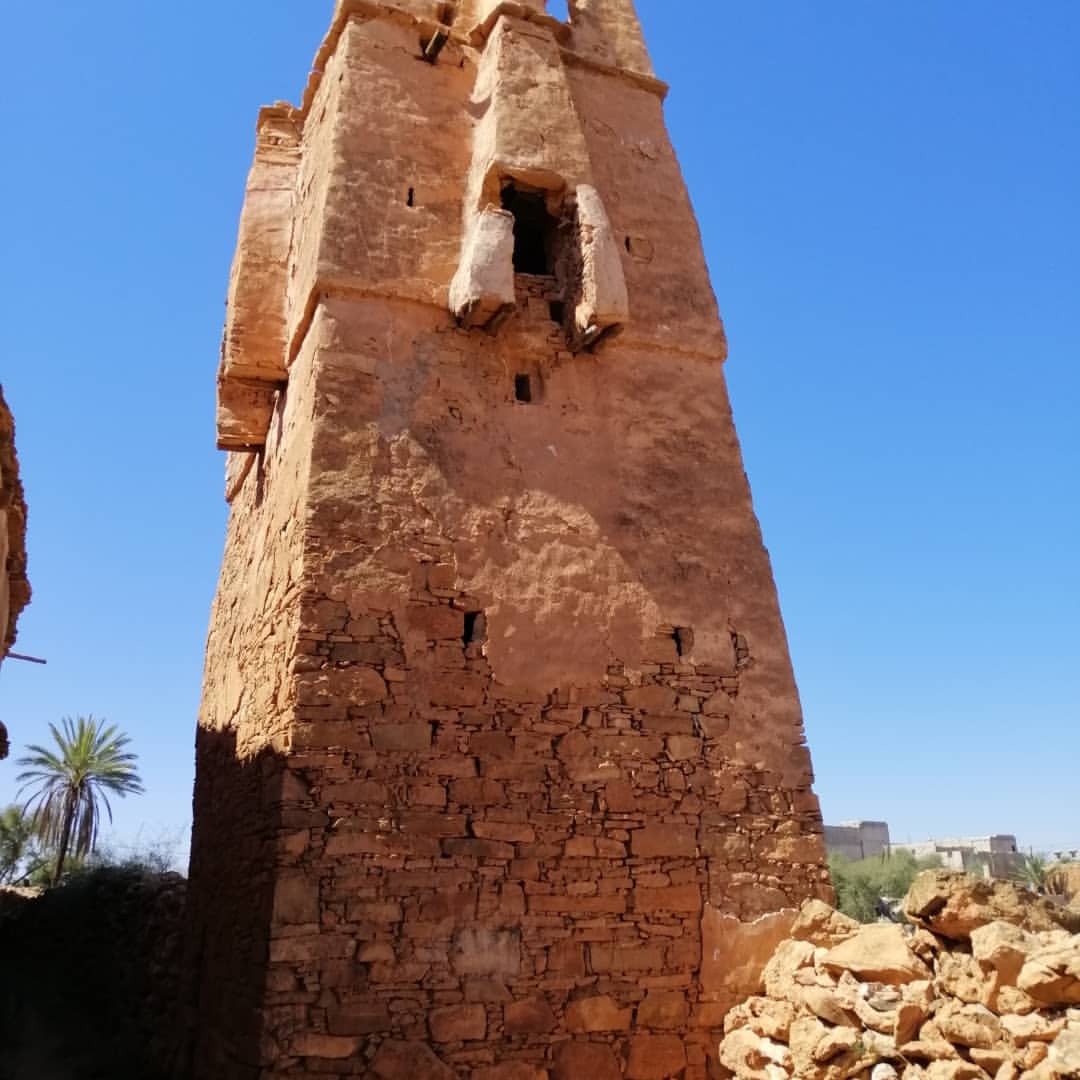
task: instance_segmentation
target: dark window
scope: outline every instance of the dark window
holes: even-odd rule
[[[415,189],[411,187],[408,189],[407,200],[407,204],[409,208],[414,207],[415,203]]]
[[[530,375],[525,374],[517,374],[515,377],[515,397],[517,401],[527,403],[532,402],[532,388]]]
[[[554,223],[547,211],[545,196],[539,192],[523,192],[510,185],[502,190],[502,206],[514,215],[514,268],[516,272],[535,275],[549,275],[552,271],[552,254]]]
[[[561,301],[552,301],[549,305],[550,320],[561,325],[564,321],[565,317],[565,304]]]
[[[463,643],[467,646],[484,641],[486,637],[486,619],[483,611],[465,612]]]

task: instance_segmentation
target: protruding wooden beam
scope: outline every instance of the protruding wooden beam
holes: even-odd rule
[[[446,28],[438,27],[427,42],[423,53],[425,60],[432,64],[436,63],[439,55],[450,38],[450,31]]]

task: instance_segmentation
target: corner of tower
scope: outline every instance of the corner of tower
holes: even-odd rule
[[[655,79],[655,74],[633,0],[568,0],[569,21],[571,26],[573,51],[586,58],[650,79]]]

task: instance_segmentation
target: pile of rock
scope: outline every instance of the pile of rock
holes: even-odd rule
[[[917,878],[903,905],[912,927],[889,924],[862,926],[817,900],[805,904],[788,940],[780,945],[764,971],[764,994],[750,999],[729,1012],[718,1057],[724,1074],[745,1080],[1028,1080],[1080,1077],[1080,939],[1077,915],[1005,882],[984,882],[959,874],[931,870]]]

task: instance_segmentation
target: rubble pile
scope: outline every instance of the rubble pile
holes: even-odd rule
[[[729,1012],[718,1054],[723,1074],[746,1080],[1051,1080],[1080,1077],[1080,925],[1076,911],[1059,907],[1007,882],[988,882],[949,872],[930,871],[918,877],[903,904],[909,926],[888,923],[863,926],[817,900],[805,903],[788,939],[779,946],[763,973],[764,994],[749,999]]]

